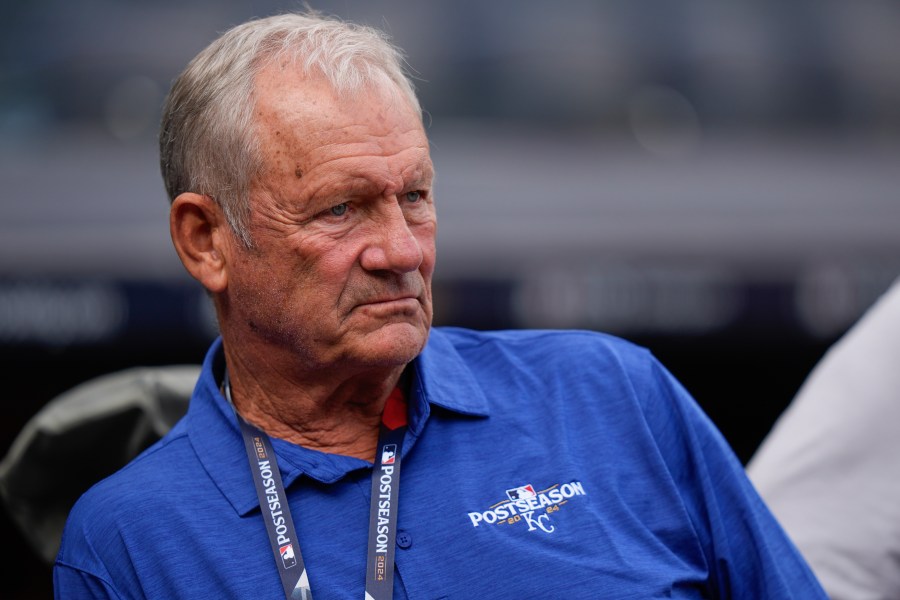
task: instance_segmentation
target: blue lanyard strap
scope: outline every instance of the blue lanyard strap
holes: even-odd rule
[[[372,477],[367,563],[365,600],[388,600],[392,599],[394,562],[402,447],[404,437],[407,427],[404,419],[403,424],[393,429],[383,421],[380,428],[378,449]]]
[[[367,558],[365,600],[391,600],[393,592],[393,575],[402,445],[407,428],[405,397],[398,387],[393,391],[386,404],[381,424],[372,480]],[[273,554],[287,600],[312,600],[308,574],[303,561],[275,454],[268,436],[238,415],[238,420]],[[224,386],[226,398],[233,406],[229,379],[226,371]]]
[[[286,598],[290,600],[312,600],[307,573],[300,549],[274,451],[268,436],[238,416],[254,482],[271,546]]]

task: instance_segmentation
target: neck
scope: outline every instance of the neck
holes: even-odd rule
[[[266,365],[249,364],[240,357],[229,353],[226,346],[226,356],[233,403],[238,414],[271,437],[279,438],[308,448],[330,453],[352,456],[371,461],[375,458],[381,417],[387,398],[398,383],[404,366],[372,370],[341,377],[330,376],[326,369],[317,369],[314,374],[297,371],[281,372]]]

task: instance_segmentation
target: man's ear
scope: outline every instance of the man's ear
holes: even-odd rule
[[[218,204],[209,196],[186,192],[181,194],[174,199],[170,211],[170,232],[175,249],[187,271],[209,291],[215,294],[224,291],[227,286],[226,246],[229,234],[228,225]]]

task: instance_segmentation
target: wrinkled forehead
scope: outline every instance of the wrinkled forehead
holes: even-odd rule
[[[370,86],[342,93],[323,77],[313,77],[276,65],[262,71],[257,82],[257,94],[254,115],[256,137],[260,145],[261,169],[265,176],[294,174],[299,180],[320,169],[352,171],[355,163],[387,169],[395,174],[417,171],[419,179],[430,179],[432,170],[427,139],[418,111],[394,85]]]
[[[288,118],[292,115],[303,115],[304,108],[307,116],[343,116],[357,112],[362,104],[369,104],[394,112],[413,113],[421,126],[421,115],[417,102],[413,102],[402,89],[385,74],[364,80],[351,79],[342,83],[334,81],[315,71],[308,73],[295,62],[282,60],[267,62],[254,77],[253,86],[254,118],[258,120],[277,112]]]
[[[389,135],[392,131],[407,132],[415,129],[424,137],[424,130],[418,108],[413,106],[402,91],[392,81],[376,82],[345,89],[336,88],[332,82],[320,75],[307,75],[294,65],[274,63],[262,70],[255,79],[253,120],[257,133],[269,142],[294,138],[316,143],[324,135],[331,141],[336,137],[360,134]]]

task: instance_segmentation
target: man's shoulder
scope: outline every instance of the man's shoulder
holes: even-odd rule
[[[103,523],[111,524],[121,518],[139,514],[155,503],[173,500],[172,494],[162,491],[179,489],[179,481],[186,478],[196,479],[199,463],[191,447],[184,426],[180,422],[165,436],[136,457],[122,468],[101,480],[88,489],[74,505],[68,520],[72,524],[85,523],[95,527]]]
[[[138,554],[143,560],[150,556],[145,550],[153,546],[148,540],[159,539],[165,530],[164,520],[182,524],[184,513],[196,505],[204,492],[208,494],[212,484],[207,484],[205,471],[193,449],[182,420],[164,437],[116,472],[96,483],[81,496],[69,512],[55,566],[86,574],[110,585],[115,581],[122,581],[122,572],[133,568],[130,564]]]
[[[586,361],[612,361],[624,363],[643,363],[653,358],[646,348],[610,334],[587,330],[522,329],[484,331],[453,327],[436,327],[432,333],[438,340],[438,345],[448,344],[461,354],[509,354],[516,357],[531,359],[542,363],[573,360]]]
[[[477,331],[443,326],[436,329],[426,362],[432,377],[450,377],[457,381],[469,376],[479,389],[492,392],[503,391],[498,396],[507,397],[510,390],[517,390],[516,402],[520,404],[527,395],[543,403],[548,396],[564,393],[570,397],[565,406],[574,407],[576,397],[584,400],[579,406],[591,405],[598,409],[608,405],[613,399],[630,404],[642,410],[656,411],[673,385],[665,369],[648,349],[613,335],[587,330],[521,330]],[[493,393],[491,402],[500,402]]]

